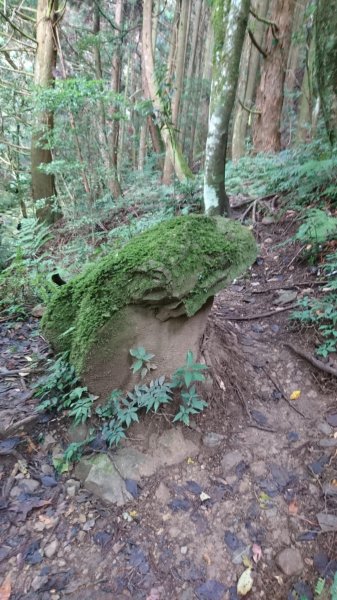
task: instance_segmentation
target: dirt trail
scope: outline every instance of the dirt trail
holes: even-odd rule
[[[257,315],[288,307],[306,288],[305,281],[315,281],[304,265],[290,265],[291,250],[273,246],[270,232],[262,234],[261,256],[247,278],[236,282],[216,298],[210,322],[206,347],[215,369],[215,392],[208,409],[188,428],[182,429],[183,435],[199,448],[195,456],[160,470],[142,482],[133,492],[136,497],[121,508],[105,504],[84,489],[69,474],[57,478],[51,466],[51,453],[60,440],[62,428],[55,417],[43,424],[10,453],[4,450],[1,471],[1,488],[10,492],[0,505],[0,530],[2,541],[0,553],[0,583],[7,576],[11,600],[107,599],[160,600],[217,600],[237,598],[236,585],[248,558],[255,565],[252,574],[254,582],[249,598],[284,599],[313,598],[313,587],[319,576],[330,578],[337,569],[337,489],[333,482],[337,479],[337,417],[336,386],[332,379],[316,370],[294,354],[284,343],[290,342],[303,349],[306,344],[306,334],[290,329],[286,310],[260,320]],[[152,434],[170,427],[166,419],[151,417],[131,432],[133,446],[145,451]],[[271,234],[276,241],[280,229],[273,225]],[[23,455],[27,461],[27,470],[17,463]],[[31,504],[26,516],[22,511],[22,502]],[[301,391],[298,400],[290,400],[291,393]],[[37,443],[38,432],[44,432],[44,441]],[[235,366],[235,373],[227,371],[231,360]],[[324,512],[331,515],[330,521],[323,517],[316,516]],[[290,285],[293,295],[284,295]],[[236,320],[244,315],[255,319]]]

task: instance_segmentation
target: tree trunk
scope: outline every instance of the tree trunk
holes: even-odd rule
[[[295,0],[278,0],[270,4],[273,8],[271,16],[272,25],[268,25],[265,48],[266,54],[262,69],[261,77],[256,100],[256,107],[260,114],[255,118],[253,130],[253,143],[255,152],[277,152],[281,150],[281,140],[280,127],[284,93],[284,84],[291,40],[292,24],[295,6]]]
[[[53,113],[45,111],[38,115],[35,131],[32,136],[31,159],[32,197],[37,204],[36,213],[38,220],[50,223],[55,222],[61,215],[59,209],[54,208],[56,192],[54,175],[43,172],[39,166],[52,164],[52,154],[48,144],[48,139],[53,129]],[[37,87],[46,88],[53,86],[54,80],[53,70],[56,65],[57,56],[54,30],[57,25],[57,18],[58,0],[38,0],[36,23],[36,33],[37,47],[34,71],[34,82]]]
[[[118,160],[119,128],[119,120],[115,118],[116,109],[113,106],[110,115],[112,121],[111,125],[110,144],[112,178],[109,186],[114,197],[118,198],[122,193],[121,187],[117,176]],[[117,44],[114,50],[112,62],[111,83],[111,91],[116,94],[119,94],[121,81],[121,63],[122,59],[121,52],[121,40],[118,39]],[[115,23],[118,28],[122,30],[124,13],[124,0],[116,0],[115,11]]]
[[[318,0],[316,16],[316,54],[318,90],[319,92],[324,119],[329,140],[332,145],[337,144],[337,15],[336,0]]]
[[[193,25],[193,29],[186,75],[186,91],[183,109],[184,120],[181,130],[180,141],[184,149],[186,146],[186,135],[191,117],[191,94],[193,91],[192,77],[196,75],[196,59],[200,25],[203,0],[196,0],[195,7],[194,19],[192,19]],[[199,96],[197,92],[195,103]]]
[[[206,214],[230,214],[229,200],[225,190],[225,168],[229,123],[234,103],[238,80],[240,61],[248,18],[250,4],[250,0],[213,0],[212,17],[215,37],[214,42],[212,82],[209,125],[206,147],[204,186],[204,201]]]
[[[248,33],[246,37],[240,65],[240,73],[237,96],[248,109],[253,109],[253,104],[257,82],[257,77],[261,56],[257,48],[253,45]],[[233,126],[232,147],[232,160],[236,161],[245,155],[245,144],[247,133],[247,129],[252,120],[252,114],[241,105],[238,100]],[[261,47],[265,28],[262,23],[251,18],[253,33],[256,41]],[[254,4],[254,11],[264,19],[268,10],[269,0],[260,0]]]
[[[178,30],[176,56],[175,67],[174,90],[171,107],[171,119],[173,128],[177,131],[178,125],[179,111],[182,93],[187,39],[187,29],[190,6],[190,0],[179,0],[180,4],[179,25]],[[165,157],[163,177],[163,183],[168,185],[171,181],[173,172],[173,165],[168,151],[167,150]]]
[[[181,149],[177,141],[176,135],[160,93],[159,88],[154,69],[154,64],[152,42],[152,0],[143,0],[143,38],[142,45],[144,61],[145,73],[148,85],[150,97],[156,111],[162,120],[162,125],[161,132],[164,144],[170,155],[177,178],[181,181],[194,177],[184,157]]]

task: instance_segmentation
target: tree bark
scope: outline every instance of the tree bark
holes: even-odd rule
[[[52,224],[61,216],[60,209],[55,207],[56,188],[54,175],[43,172],[39,167],[53,163],[48,139],[53,129],[53,112],[43,111],[38,115],[35,130],[32,136],[31,157],[32,198],[37,205],[36,210],[36,215],[39,221],[43,221]],[[52,87],[54,83],[54,76],[53,71],[56,65],[57,55],[54,30],[57,26],[57,18],[58,0],[38,0],[36,22],[36,33],[37,47],[34,71],[34,83],[37,87],[44,88]]]
[[[160,93],[159,88],[154,69],[154,64],[152,42],[152,0],[143,0],[143,35],[142,44],[145,72],[151,99],[155,110],[162,121],[161,132],[162,137],[165,147],[168,151],[173,164],[175,173],[178,179],[181,181],[194,177],[187,164],[177,140],[176,134],[173,128],[168,114]]]
[[[119,128],[119,120],[115,118],[116,109],[112,106],[110,114],[110,118],[112,119],[110,137],[109,135],[110,143],[111,164],[112,176],[109,186],[114,197],[117,198],[122,195],[122,192],[119,180],[117,175],[118,163]],[[118,38],[114,51],[112,60],[111,83],[110,89],[113,93],[118,94],[120,93],[121,80],[121,64],[122,60],[121,45],[121,40]],[[115,25],[122,30],[124,13],[124,0],[116,0],[115,11]]]
[[[177,41],[175,67],[174,90],[171,107],[171,119],[173,128],[177,131],[178,127],[178,123],[179,111],[183,87],[184,70],[185,66],[185,60],[187,40],[187,29],[190,6],[190,0],[177,0],[180,2],[179,21]],[[169,151],[167,151],[165,157],[163,177],[163,184],[169,184],[171,181],[173,173],[173,165],[170,156]]]
[[[270,19],[275,25],[268,27],[266,38],[265,50],[267,55],[263,63],[261,77],[256,100],[256,108],[260,114],[255,118],[253,130],[253,143],[255,152],[279,152],[281,148],[281,138],[280,127],[284,93],[284,84],[291,40],[292,24],[295,6],[295,0],[278,0],[271,3],[273,9]]]
[[[329,140],[332,145],[337,144],[337,9],[335,0],[318,0],[316,15],[316,56],[318,89],[320,97],[323,114]]]
[[[240,61],[248,18],[250,4],[250,0],[213,0],[212,11],[212,18],[214,30],[214,43],[212,81],[209,126],[206,147],[204,186],[204,201],[206,214],[230,214],[229,200],[225,190],[225,168],[229,123],[234,103],[238,80]]]
[[[256,90],[258,70],[262,56],[252,42],[247,32],[240,64],[240,74],[237,97],[247,108],[252,109]],[[232,160],[239,160],[245,153],[245,145],[248,128],[252,121],[252,114],[243,108],[238,100],[233,126],[232,147]],[[250,22],[252,26],[254,37],[261,47],[264,33],[264,24],[255,20],[251,16]],[[263,18],[267,15],[269,0],[259,0],[254,6],[254,11]]]

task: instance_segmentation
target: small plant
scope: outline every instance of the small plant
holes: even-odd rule
[[[315,586],[314,595],[314,600],[337,600],[337,572],[336,570],[332,584],[327,584],[326,580],[320,577],[317,581]],[[309,600],[307,595],[302,595],[299,600]]]
[[[148,353],[144,347],[138,347],[130,350],[130,354],[135,359],[130,368],[134,374],[140,371],[140,374],[142,379],[147,375],[149,371],[158,368],[154,364],[150,362],[153,357],[154,359],[154,354]]]
[[[50,366],[45,377],[41,378],[36,385],[36,397],[40,398],[39,411],[50,410],[54,410],[58,411],[69,409],[69,414],[75,418],[75,424],[84,423],[91,415],[91,410],[95,397],[89,393],[87,387],[81,386],[73,366],[68,363],[68,353],[63,353]]]
[[[189,425],[190,419],[190,415],[199,413],[207,407],[207,403],[199,396],[194,386],[191,388],[181,393],[182,403],[179,408],[179,412],[175,416],[173,421],[182,421],[184,424]]]
[[[324,296],[313,299],[307,296],[300,300],[298,304],[299,309],[293,313],[292,318],[300,322],[316,327],[324,339],[316,351],[317,356],[327,357],[331,353],[337,351],[337,279],[335,276],[337,272],[337,252],[327,256],[327,262],[323,268],[323,271],[326,277],[331,280],[325,290]]]
[[[207,366],[200,363],[196,363],[192,352],[188,350],[186,357],[186,363],[182,367],[177,369],[173,375],[172,380],[173,387],[177,387],[180,388],[184,387],[189,388],[193,382],[201,382],[205,380],[204,371],[207,370]]]

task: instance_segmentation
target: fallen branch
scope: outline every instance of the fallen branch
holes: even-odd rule
[[[273,311],[271,311],[255,315],[243,316],[222,316],[221,314],[221,317],[231,321],[243,321],[256,320],[265,318],[276,315],[279,313],[295,308],[298,305],[294,304],[292,304],[286,307],[282,307]]]
[[[298,282],[294,283],[291,285],[283,285],[272,287],[262,290],[251,290],[252,295],[253,294],[258,294],[269,293],[274,291],[283,290],[289,290],[293,289],[297,287],[307,287],[321,285],[325,285],[329,283],[328,281],[308,281],[306,282]]]
[[[5,439],[9,437],[15,433],[18,430],[26,426],[26,425],[30,424],[39,419],[40,415],[39,413],[35,413],[31,415],[22,419],[11,425],[5,430],[0,430],[0,439]]]
[[[312,365],[318,369],[337,378],[337,369],[334,368],[321,362],[320,360],[316,359],[306,352],[297,348],[290,343],[285,343],[285,346],[289,347],[293,352],[310,363]]]

